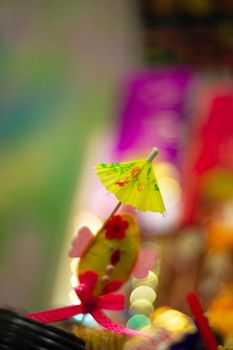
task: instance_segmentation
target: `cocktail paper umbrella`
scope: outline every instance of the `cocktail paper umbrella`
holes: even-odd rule
[[[165,211],[165,208],[158,184],[153,169],[152,161],[158,153],[158,149],[153,148],[146,159],[142,159],[134,161],[113,163],[101,163],[96,166],[96,172],[100,180],[107,190],[115,195],[119,202],[111,215],[113,215],[122,203],[123,204],[130,205],[141,211],[147,211],[158,212],[164,215]]]

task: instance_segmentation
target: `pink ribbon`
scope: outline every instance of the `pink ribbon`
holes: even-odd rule
[[[97,297],[93,295],[93,291],[96,285],[98,277],[97,273],[90,271],[88,271],[81,275],[80,276],[80,284],[74,289],[79,298],[81,302],[79,305],[72,305],[54,309],[47,310],[42,312],[30,313],[26,314],[26,317],[30,318],[43,323],[50,323],[60,321],[76,315],[81,313],[82,314],[90,313],[95,320],[102,326],[107,329],[111,331],[116,332],[127,335],[146,335],[140,332],[130,329],[124,327],[114,323],[101,309],[113,310],[115,311],[124,309],[124,296],[121,294],[111,294],[101,295]]]

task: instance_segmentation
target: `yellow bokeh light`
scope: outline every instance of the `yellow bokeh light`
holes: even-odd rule
[[[103,223],[100,219],[99,217],[92,213],[88,212],[84,212],[76,216],[74,223],[75,234],[81,227],[86,226],[90,229],[93,234],[96,234],[101,227]]]
[[[139,299],[132,303],[129,309],[130,314],[137,314],[150,315],[154,308],[153,307],[153,306],[148,300],[144,299]]]
[[[80,301],[77,295],[73,289],[69,294],[69,298],[72,304],[75,305],[79,305],[80,303]]]
[[[130,296],[130,302],[133,303],[139,299],[145,299],[151,303],[153,303],[156,298],[156,294],[154,290],[151,287],[143,285],[134,289]]]
[[[155,169],[156,176],[158,180],[158,182],[161,192],[163,195],[164,202],[166,208],[170,208],[176,206],[179,201],[180,201],[181,195],[181,188],[179,182],[179,175],[178,171],[174,165],[170,163],[166,162],[163,162],[156,164]]]
[[[70,266],[72,274],[76,274],[77,268],[79,262],[79,258],[76,258],[72,259],[72,260],[70,264]]]
[[[133,278],[132,283],[132,287],[135,288],[141,285],[145,285],[151,287],[151,288],[155,288],[158,284],[158,278],[156,274],[154,272],[150,271],[149,270],[148,276],[142,279]]]
[[[169,331],[170,332],[178,333],[190,330],[190,331],[194,329],[194,326],[190,318],[186,315],[177,310],[164,307],[159,307],[161,308],[156,309],[151,316],[152,322],[153,325],[157,327],[162,327]]]
[[[75,274],[74,273],[71,277],[71,279],[70,279],[72,287],[76,287],[79,283]]]
[[[165,203],[165,206],[168,208],[176,206],[179,201],[180,201],[181,195],[181,189],[179,183],[174,179],[170,177],[163,177],[159,182],[160,189],[163,194],[163,198]]]
[[[160,183],[160,179],[164,178],[162,177],[166,177],[168,176],[177,179],[179,178],[179,174],[177,169],[172,163],[166,162],[159,162],[154,166],[155,168],[156,177]]]

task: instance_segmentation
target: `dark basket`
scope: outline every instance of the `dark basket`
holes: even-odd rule
[[[47,350],[51,349],[62,350],[85,350],[85,345],[84,341],[70,333],[58,328],[40,323],[22,316],[15,312],[7,309],[0,309],[0,349],[9,350],[16,350],[20,349],[25,350]]]

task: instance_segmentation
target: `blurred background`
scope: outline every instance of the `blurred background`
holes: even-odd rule
[[[68,304],[72,301],[71,260],[68,256],[70,241],[80,226],[88,225],[95,233],[115,204],[115,199],[104,190],[96,177],[93,167],[99,162],[112,162],[144,157],[154,145],[161,151],[155,161],[155,169],[167,211],[166,218],[150,213],[137,213],[144,244],[155,244],[160,252],[159,268],[154,272],[152,287],[157,292],[152,301],[154,308],[164,305],[188,313],[184,300],[187,292],[194,289],[198,291],[203,302],[216,325],[227,304],[229,320],[224,322],[223,333],[233,329],[233,55],[233,1],[197,0],[193,1],[171,0],[123,0],[34,2],[13,0],[0,2],[0,57],[1,79],[0,156],[0,305],[31,311]],[[154,309],[144,305],[131,308],[131,314],[138,313],[147,315]],[[134,281],[127,289],[132,290],[138,285]]]

